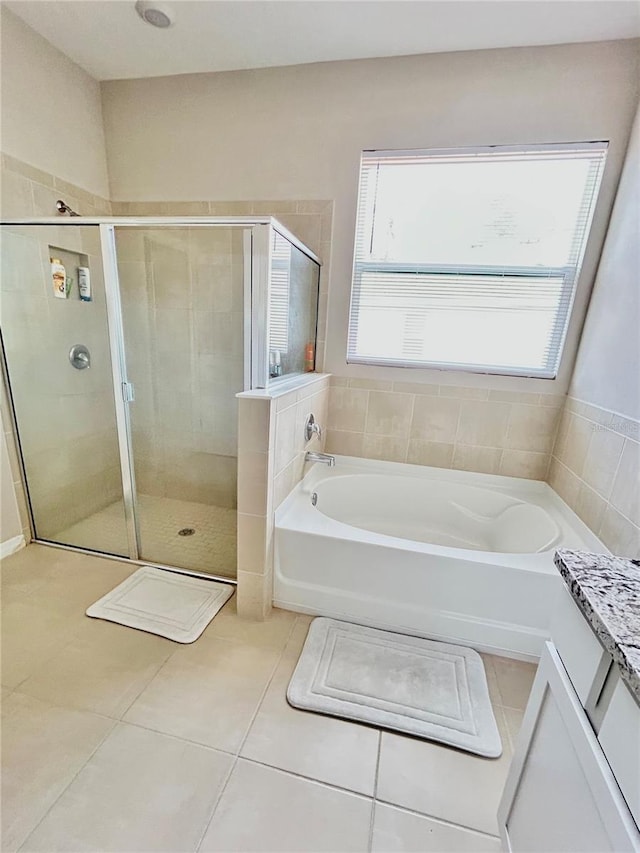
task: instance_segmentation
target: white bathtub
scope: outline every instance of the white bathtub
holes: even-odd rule
[[[334,469],[316,463],[276,512],[274,563],[274,604],[283,608],[335,617],[417,635],[472,645],[478,649],[534,660],[548,635],[549,620],[562,582],[552,561],[555,548],[564,547],[607,553],[607,549],[544,482],[337,456]]]

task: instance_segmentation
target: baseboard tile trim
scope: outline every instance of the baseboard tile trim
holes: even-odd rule
[[[22,549],[26,544],[25,538],[23,534],[21,534],[6,541],[0,543],[0,559],[3,559]]]

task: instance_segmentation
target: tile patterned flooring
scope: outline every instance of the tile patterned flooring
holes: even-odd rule
[[[310,618],[277,609],[264,624],[239,619],[233,597],[194,644],[189,646],[84,616],[85,608],[136,569],[115,561],[33,545],[4,561],[2,568],[2,851],[68,851],[348,851],[500,851],[495,814],[535,667],[485,655],[488,681],[505,752],[499,760],[484,759],[428,742],[290,708],[284,692],[303,644]]]
[[[236,577],[236,526],[237,510],[163,497],[138,494],[138,517],[143,559],[150,561],[228,577]],[[53,540],[66,544],[103,551],[108,553],[127,555],[127,543],[123,501],[118,501],[56,534]],[[188,527],[196,530],[193,536],[178,536],[178,530]]]

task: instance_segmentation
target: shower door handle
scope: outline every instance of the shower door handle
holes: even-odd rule
[[[122,382],[122,393],[123,399],[125,403],[130,403],[135,401],[135,397],[134,388],[133,384],[129,382]]]

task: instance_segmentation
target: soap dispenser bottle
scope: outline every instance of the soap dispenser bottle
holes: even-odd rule
[[[66,299],[68,296],[68,282],[65,268],[60,259],[56,258],[51,258],[51,270],[54,293],[55,297]]]

